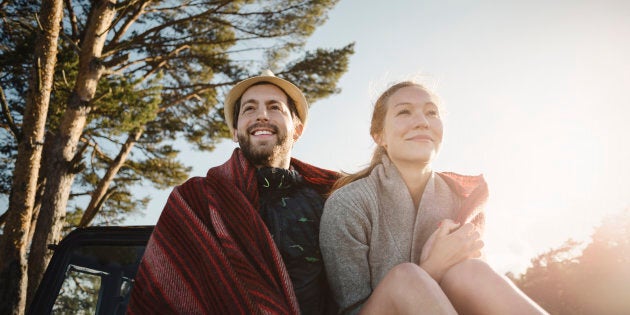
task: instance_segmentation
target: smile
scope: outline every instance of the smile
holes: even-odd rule
[[[433,140],[430,136],[424,135],[418,135],[410,137],[409,137],[404,140],[410,141],[425,142],[432,142]]]
[[[258,123],[249,127],[247,131],[250,135],[255,136],[268,136],[272,135],[277,134],[278,130],[279,129],[275,126],[271,124],[264,124]]]
[[[253,135],[257,136],[260,135],[270,135],[274,134],[270,131],[266,130],[258,130],[253,132]]]

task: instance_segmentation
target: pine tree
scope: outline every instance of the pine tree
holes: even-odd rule
[[[199,149],[209,151],[228,134],[222,115],[222,95],[236,82],[270,68],[279,76],[293,81],[304,90],[310,103],[338,92],[337,81],[347,69],[349,57],[353,52],[353,44],[336,49],[318,49],[308,52],[304,50],[305,41],[326,19],[327,13],[338,1],[228,1],[70,0],[64,2],[65,7],[53,84],[42,152],[41,167],[33,200],[23,210],[11,203],[4,216],[3,244],[17,244],[8,231],[34,224],[20,246],[23,251],[29,250],[29,293],[34,291],[50,256],[47,244],[58,242],[63,226],[116,223],[127,213],[143,207],[149,201],[146,197],[133,195],[133,186],[148,182],[159,188],[169,187],[185,179],[190,168],[178,159],[177,140],[185,139]],[[17,144],[26,124],[24,92],[32,87],[28,70],[34,67],[33,54],[38,26],[38,1],[2,2],[3,23],[0,32],[14,35],[0,39],[0,86],[6,91],[0,133],[0,157],[8,166],[0,171],[0,193],[8,195],[16,194],[8,183],[15,182],[15,160],[22,150]],[[13,215],[24,216],[18,228],[8,217]],[[3,272],[8,272],[10,263],[2,252]],[[21,260],[16,266],[25,268]],[[7,281],[21,281],[9,277]]]

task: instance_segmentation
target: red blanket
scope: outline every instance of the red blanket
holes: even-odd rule
[[[148,244],[137,274],[127,314],[299,314],[299,308],[289,276],[270,234],[258,213],[258,194],[254,168],[247,160],[239,149],[235,149],[233,155],[225,164],[210,169],[205,177],[192,178],[172,191]],[[312,166],[293,158],[290,165],[324,197],[338,177],[337,173]]]
[[[460,207],[456,222],[470,222],[476,225],[478,229],[483,230],[485,227],[485,215],[482,209],[488,198],[489,194],[487,184],[482,175],[472,176],[462,175],[450,172],[439,172],[437,173],[463,201]]]

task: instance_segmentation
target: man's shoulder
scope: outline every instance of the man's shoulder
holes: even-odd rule
[[[323,196],[327,195],[333,185],[340,176],[341,175],[337,172],[322,168],[306,163],[292,157],[291,162],[291,168],[294,170],[305,180],[306,184],[315,189],[320,194]]]
[[[178,189],[187,188],[193,186],[203,185],[203,184],[205,181],[206,177],[198,176],[195,176],[188,178],[186,181],[179,185],[174,188]]]
[[[205,183],[205,178],[200,176],[195,176],[189,178],[181,184],[174,186],[170,193],[171,197],[178,195],[183,196],[188,195],[191,193],[195,193],[203,191],[203,186]]]
[[[314,177],[318,176],[323,177],[328,177],[332,176],[335,177],[339,177],[339,173],[322,167],[316,166],[312,164],[305,162],[293,157],[290,164],[292,169],[293,169],[302,175],[302,176],[306,175],[307,176]]]

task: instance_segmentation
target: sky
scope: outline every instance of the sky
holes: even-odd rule
[[[390,1],[342,0],[329,14],[329,19],[308,41],[307,48],[338,48],[355,41],[355,53],[351,58],[348,71],[339,81],[340,93],[312,104],[305,132],[294,148],[294,157],[321,167],[350,172],[357,171],[369,162],[374,146],[369,134],[369,123],[374,99],[392,82],[410,78],[418,78],[439,95],[445,109],[443,143],[434,170],[484,175],[490,187],[490,198],[486,210],[485,254],[489,262],[500,272],[523,272],[534,256],[559,246],[569,238],[585,242],[604,217],[630,208],[630,149],[628,145],[630,109],[630,1],[538,1]],[[209,167],[222,164],[237,145],[227,140],[210,153],[185,150],[180,158],[194,169],[190,176],[204,176]],[[142,192],[154,198],[143,215],[131,217],[125,224],[155,224],[170,190],[147,189]]]

